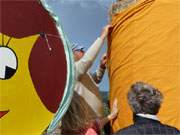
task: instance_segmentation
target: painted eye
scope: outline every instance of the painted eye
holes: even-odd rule
[[[7,47],[0,47],[0,79],[4,80],[9,79],[14,75],[17,69],[17,58],[13,50]]]

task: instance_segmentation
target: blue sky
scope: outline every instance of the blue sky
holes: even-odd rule
[[[110,5],[114,0],[46,0],[47,2],[54,12],[59,18],[63,27],[64,31],[67,35],[71,43],[77,43],[82,45],[85,46],[86,51],[89,47],[101,33],[102,27],[108,23],[108,8]],[[105,44],[96,60],[91,69],[91,71],[95,71],[99,63],[100,58],[103,53],[106,52],[106,44]],[[100,85],[100,90],[104,91],[108,91],[109,89],[108,81],[107,72],[101,84]]]

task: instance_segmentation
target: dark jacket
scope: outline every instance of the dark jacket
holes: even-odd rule
[[[120,130],[113,135],[147,135],[145,134],[152,135],[180,135],[180,131],[177,129],[173,127],[166,125],[163,124],[156,120],[148,119],[149,118],[144,118],[139,116],[135,116],[134,119],[134,124],[130,126]]]

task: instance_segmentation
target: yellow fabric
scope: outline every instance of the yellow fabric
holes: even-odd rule
[[[28,61],[30,54],[32,48],[37,39],[38,39],[39,35],[33,35],[35,36],[31,36],[19,39],[13,38],[12,39],[9,44],[8,47],[13,50],[16,55],[18,59],[18,69],[14,76],[12,78],[5,80],[0,80],[0,111],[9,110],[9,111],[6,115],[1,118],[0,119],[0,134],[5,135],[13,135],[11,134],[18,135],[16,134],[23,135],[31,134],[36,135],[40,135],[47,127],[53,118],[55,114],[52,113],[48,111],[41,101],[37,94],[31,79],[28,66]],[[3,42],[7,43],[9,38],[10,37],[6,36],[4,37],[5,41]],[[0,32],[0,41],[2,41],[2,35]],[[4,46],[0,46],[1,47],[7,48]]]
[[[108,65],[110,84],[110,103],[111,107],[115,98],[118,98],[118,105],[120,111],[116,120],[112,123],[114,131],[123,128],[132,124],[132,113],[128,105],[127,100],[127,93],[129,88],[131,84],[138,81],[142,81],[151,84],[159,89],[163,93],[164,97],[164,101],[158,115],[161,121],[166,124],[174,126],[180,130],[180,60],[180,0],[140,0],[134,5],[133,5],[127,9],[114,15],[112,19],[112,23],[113,27],[112,31],[109,35],[108,60]]]

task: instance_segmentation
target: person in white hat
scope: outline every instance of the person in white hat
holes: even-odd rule
[[[91,111],[92,116],[96,117],[99,116],[99,117],[103,116],[103,106],[101,98],[99,91],[98,85],[96,84],[100,83],[105,71],[106,67],[106,55],[103,56],[101,60],[100,65],[96,72],[93,74],[90,73],[89,70],[91,66],[95,60],[96,57],[100,51],[107,36],[110,26],[111,25],[108,25],[104,27],[102,32],[100,36],[95,41],[85,53],[84,49],[83,51],[84,47],[76,44],[72,46],[72,48],[74,55],[75,65],[75,69],[76,79],[75,86],[74,90],[81,96],[82,96],[89,107],[89,111]]]

